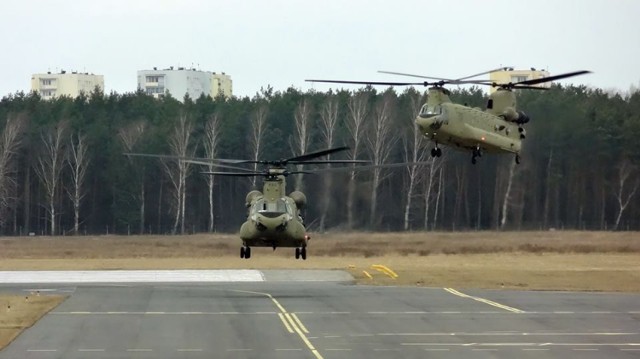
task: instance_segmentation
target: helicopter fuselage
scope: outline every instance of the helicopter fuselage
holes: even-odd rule
[[[519,153],[521,149],[521,143],[519,127],[516,123],[508,121],[501,117],[483,110],[452,103],[444,103],[440,105],[438,114],[421,114],[416,118],[416,122],[422,134],[439,144],[449,145],[454,148],[465,150],[478,148],[487,153]]]
[[[263,196],[257,196],[251,205],[248,219],[242,225],[240,231],[240,236],[245,246],[254,247],[306,247],[307,243],[307,239],[306,230],[299,215],[295,202],[289,197],[284,197],[269,201]]]
[[[301,207],[305,205],[306,197],[300,192],[294,192],[289,196],[285,196],[285,178],[276,171],[273,176],[266,179],[263,186],[263,191],[253,191],[248,194],[246,200],[246,205],[249,211],[247,220],[241,225],[240,236],[245,247],[285,247],[306,248],[308,238],[300,211]]]

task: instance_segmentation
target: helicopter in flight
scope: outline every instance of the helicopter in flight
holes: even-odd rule
[[[158,154],[124,153],[124,155],[175,160],[195,164],[222,168],[230,171],[206,171],[200,173],[206,175],[240,177],[263,177],[263,191],[253,190],[246,195],[247,220],[241,225],[239,234],[242,241],[240,257],[246,259],[252,258],[252,247],[270,247],[274,250],[279,247],[295,248],[295,259],[307,259],[307,246],[310,239],[304,217],[304,212],[307,202],[305,194],[300,191],[293,191],[286,195],[286,178],[290,175],[356,171],[369,170],[375,168],[386,168],[403,167],[409,165],[426,165],[430,162],[407,162],[376,165],[367,165],[370,161],[362,160],[318,160],[318,158],[350,149],[344,146],[309,153],[285,159],[275,160],[254,160],[184,157]],[[307,170],[287,170],[287,165],[310,165],[312,164],[320,165],[333,164],[351,164],[352,166],[335,167]],[[241,164],[260,164],[266,166],[262,171],[240,167]]]
[[[351,81],[337,80],[304,80],[310,82],[373,85],[402,86],[428,86],[427,102],[421,107],[415,122],[420,132],[435,144],[430,153],[432,157],[439,157],[443,154],[439,145],[446,145],[459,150],[470,151],[472,164],[476,164],[477,159],[484,153],[515,153],[515,163],[520,164],[521,158],[522,140],[526,138],[526,132],[524,125],[531,120],[523,111],[517,110],[514,89],[546,90],[547,88],[535,85],[566,78],[586,74],[591,71],[578,71],[540,78],[515,82],[499,83],[488,80],[472,79],[479,76],[510,69],[508,66],[496,69],[456,79],[450,79],[386,71],[378,71],[381,73],[421,78],[436,81],[410,82]],[[491,94],[484,109],[453,103],[449,97],[450,92],[444,85],[472,84],[495,87],[497,90]]]
[[[368,161],[354,160],[317,160],[317,158],[349,149],[348,147],[337,147],[280,160],[241,160],[219,159],[217,163],[228,164],[261,164],[266,166],[264,170],[257,171],[240,168],[235,172],[201,172],[207,175],[246,177],[260,176],[264,178],[262,191],[254,190],[249,192],[246,197],[245,204],[248,210],[247,220],[243,223],[240,229],[240,237],[243,244],[240,251],[240,258],[250,259],[252,247],[272,247],[275,251],[276,247],[295,247],[295,258],[306,260],[307,256],[306,248],[310,237],[307,233],[303,213],[307,201],[305,195],[300,191],[296,191],[286,194],[286,177],[295,174],[306,174],[317,173],[328,170],[290,171],[286,169],[287,165],[324,164],[345,164],[368,163]],[[191,163],[204,164],[202,159],[197,159]]]

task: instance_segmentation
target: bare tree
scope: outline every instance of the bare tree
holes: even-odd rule
[[[511,192],[513,184],[516,165],[515,161],[511,161],[510,164],[509,171],[507,179],[507,187],[505,191],[502,203],[502,207],[500,225],[500,229],[504,229],[507,223],[509,210],[509,206],[511,205]]]
[[[180,224],[180,233],[184,235],[185,231],[186,188],[186,179],[189,174],[191,164],[182,160],[163,160],[162,163],[166,173],[173,187],[172,199],[172,203],[175,214],[174,225],[173,224],[172,234],[176,234]],[[179,116],[178,123],[174,128],[173,134],[169,137],[169,145],[170,151],[173,156],[184,158],[185,157],[193,157],[195,150],[189,148],[193,127],[191,122],[185,114]]]
[[[305,99],[297,105],[294,115],[295,134],[290,144],[292,148],[294,155],[302,155],[307,152],[310,143],[311,135],[311,106],[308,100]],[[302,179],[302,174],[297,174],[295,177],[294,186],[295,190],[301,191],[303,190]],[[298,171],[302,171],[302,165],[297,165]]]
[[[128,156],[127,157],[133,171],[134,171],[139,182],[139,189],[132,196],[139,206],[139,233],[143,234],[145,230],[145,205],[146,207],[145,182],[144,178],[145,176],[144,162],[135,157]],[[133,152],[136,145],[142,137],[147,127],[147,122],[143,120],[140,120],[118,130],[118,136],[123,146],[127,152]]]
[[[67,162],[71,170],[71,189],[67,189],[67,193],[72,202],[74,211],[74,224],[73,231],[76,236],[79,233],[80,211],[81,202],[85,195],[84,186],[84,182],[89,161],[87,153],[88,148],[86,136],[78,134],[75,139],[71,136],[68,156],[67,157]]]
[[[383,95],[380,101],[376,104],[371,128],[367,137],[367,141],[371,156],[372,165],[377,166],[385,164],[388,159],[394,144],[398,138],[393,130],[392,116],[395,94],[388,92]],[[371,228],[376,228],[377,200],[379,187],[384,178],[383,173],[383,168],[375,167],[372,172],[371,200],[369,221]]]
[[[15,169],[15,158],[20,147],[22,134],[26,123],[26,118],[22,115],[16,116],[9,116],[6,122],[0,138],[0,227],[4,227],[6,223],[4,219],[5,215],[12,205],[17,199],[15,196],[17,184]]]
[[[253,115],[251,123],[251,130],[249,143],[252,153],[252,158],[254,161],[258,161],[262,153],[263,141],[267,125],[266,122],[268,112],[268,108],[267,104],[261,104]],[[252,188],[255,189],[256,185],[257,177],[251,177]],[[254,171],[257,171],[257,163],[254,163]]]
[[[349,159],[353,160],[357,160],[361,148],[366,125],[365,121],[368,113],[368,98],[369,94],[365,90],[353,94],[349,97],[348,104],[348,115],[346,119],[347,128],[350,136],[351,148]],[[354,219],[355,183],[356,171],[351,171],[349,177],[347,201],[347,225],[349,229],[353,229]]]
[[[437,218],[437,214],[441,190],[442,181],[440,180],[442,176],[442,167],[445,162],[447,154],[445,151],[442,157],[438,158],[430,158],[426,161],[431,162],[428,166],[428,170],[424,170],[420,172],[421,177],[420,181],[423,185],[424,213],[423,224],[424,230],[429,230],[430,226],[429,227],[430,212],[432,205],[434,195],[436,199],[432,227],[435,227],[435,222]],[[435,194],[433,189],[437,186],[438,191]]]
[[[334,142],[337,122],[338,118],[338,101],[337,97],[333,95],[329,95],[323,104],[320,115],[320,128],[323,141],[325,147],[330,148],[334,147]],[[324,180],[323,195],[321,199],[321,212],[319,228],[321,233],[325,231],[326,219],[329,207],[332,188],[333,178],[330,174],[324,174]],[[329,155],[326,159],[330,159]]]
[[[618,176],[617,189],[615,193],[616,200],[618,205],[616,218],[613,229],[614,231],[618,229],[620,221],[625,210],[629,204],[632,198],[635,194],[640,184],[640,181],[637,176],[632,176],[636,169],[627,159],[623,159],[618,168]],[[633,180],[633,182],[629,184],[630,176]]]
[[[208,120],[205,126],[205,138],[204,146],[206,158],[211,159],[216,158],[219,144],[220,132],[220,118],[218,113],[209,116]],[[207,176],[206,180],[208,188],[209,216],[208,231],[213,233],[214,227],[214,200],[213,196],[214,188],[214,182],[215,176]],[[215,170],[211,164],[207,169],[211,172]]]
[[[46,209],[49,216],[50,232],[51,235],[57,235],[57,230],[56,226],[57,214],[56,210],[57,204],[57,200],[61,179],[61,173],[63,168],[65,157],[65,140],[68,125],[66,121],[61,121],[53,128],[42,132],[41,137],[43,146],[43,150],[38,159],[35,169],[44,187],[46,200],[47,204]]]
[[[421,94],[414,90],[409,93],[412,117],[408,119],[410,124],[408,127],[409,136],[403,137],[405,144],[405,162],[423,162],[426,158],[426,152],[423,148],[425,142],[425,138],[415,124],[415,119],[419,112],[423,100]],[[412,202],[415,195],[414,192],[422,170],[418,165],[407,165],[408,183],[406,189],[404,216],[404,223],[403,227],[405,231],[409,229],[410,223],[410,214],[412,207]]]

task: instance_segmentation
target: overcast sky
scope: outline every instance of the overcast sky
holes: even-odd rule
[[[181,66],[226,73],[232,77],[235,96],[252,96],[269,84],[278,92],[291,86],[305,91],[311,88],[326,90],[330,86],[303,82],[309,78],[393,81],[403,81],[407,79],[376,73],[383,70],[456,78],[505,65],[521,68],[546,68],[553,74],[578,70],[590,70],[595,73],[569,79],[564,82],[625,91],[640,85],[640,0],[552,0],[548,1],[396,0],[383,1],[367,0],[231,0],[227,1],[167,0],[112,0],[108,1],[22,0],[0,2],[0,29],[2,48],[0,52],[0,96],[30,89],[31,74],[63,70],[104,74],[106,91],[129,92],[136,90],[136,70]]]

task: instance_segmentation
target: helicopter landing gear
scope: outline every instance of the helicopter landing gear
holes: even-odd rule
[[[441,157],[442,153],[442,150],[436,145],[435,147],[431,149],[431,157],[433,158],[437,157]]]
[[[516,164],[520,164],[521,163],[521,159],[519,154],[516,154],[515,157],[515,162]]]
[[[301,259],[306,260],[306,247],[296,247],[295,250],[295,258],[298,259],[303,258]]]
[[[242,246],[240,252],[240,257],[245,259],[249,259],[251,256],[251,248],[247,246]]]
[[[480,148],[478,145],[472,152],[472,157],[471,162],[472,164],[476,164],[476,158],[478,157],[482,157],[482,153]]]

